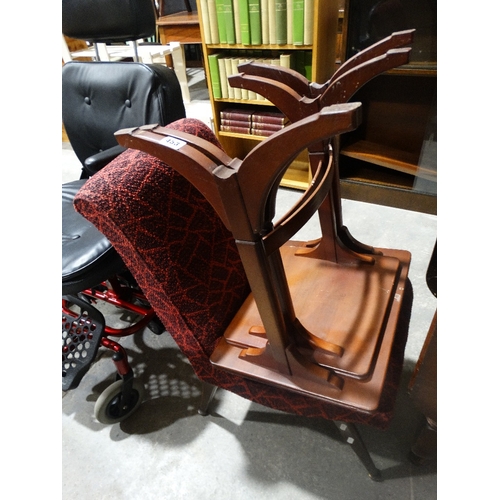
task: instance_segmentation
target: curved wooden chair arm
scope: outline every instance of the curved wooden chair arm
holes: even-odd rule
[[[414,30],[396,33],[347,61],[325,84],[321,85],[311,83],[299,73],[291,69],[252,62],[245,63],[238,66],[241,73],[229,76],[228,80],[231,86],[254,91],[263,96],[270,101],[293,122],[297,121],[317,112],[325,106],[347,102],[356,91],[376,76],[386,71],[408,63],[411,51],[411,47],[392,48],[393,45],[408,43],[412,39]]]
[[[334,104],[347,102],[354,94],[358,90],[369,81],[380,74],[384,72],[402,65],[408,63],[410,55],[411,48],[405,47],[406,48],[392,49],[381,55],[368,60],[353,67],[338,77],[335,74],[335,78],[331,83],[323,92],[320,97],[320,107],[327,106]]]
[[[273,187],[282,176],[286,169],[299,153],[311,145],[322,141],[326,141],[339,134],[353,130],[358,127],[361,122],[361,103],[349,103],[324,108],[320,112],[303,119],[274,134],[254,148],[241,163],[238,174],[240,189],[247,208],[248,217],[254,233],[260,233],[266,226],[266,222],[262,219],[267,212],[268,194],[273,191]]]
[[[392,49],[399,48],[413,43],[415,31],[415,29],[411,29],[393,33],[387,37],[372,45],[345,61],[334,74],[331,80],[332,81],[353,68],[354,67],[371,59],[379,56]],[[332,82],[328,82],[329,85]]]
[[[186,178],[211,204],[227,228],[231,229],[227,215],[213,176],[221,175],[226,176],[236,171],[235,163],[239,164],[239,160],[234,161],[228,155],[211,143],[199,137],[156,125],[148,125],[135,128],[123,129],[115,133],[116,138],[119,144],[125,147],[141,150],[155,156],[169,165]],[[225,174],[220,172],[226,168]]]

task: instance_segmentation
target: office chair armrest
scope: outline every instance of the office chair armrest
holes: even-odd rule
[[[89,157],[85,160],[84,167],[85,172],[90,176],[96,173],[127,149],[119,145],[113,147],[95,154]]]

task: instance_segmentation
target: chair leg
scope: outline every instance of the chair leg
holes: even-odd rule
[[[207,416],[209,412],[208,411],[209,406],[217,390],[217,386],[210,384],[206,382],[202,382],[202,392],[201,399],[198,411],[199,414],[203,416]]]
[[[350,445],[367,470],[371,479],[378,481],[382,481],[381,471],[377,469],[362,439],[356,426],[353,424],[342,422],[335,422],[342,435]]]

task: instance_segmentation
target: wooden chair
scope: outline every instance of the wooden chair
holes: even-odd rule
[[[226,156],[207,129],[202,137],[162,127],[149,126],[118,132],[118,143],[130,148],[117,163],[91,178],[74,201],[78,210],[106,235],[123,258],[165,326],[186,355],[205,387],[200,412],[205,414],[216,387],[222,387],[251,400],[282,411],[334,420],[374,480],[381,477],[362,441],[355,425],[359,422],[385,429],[390,421],[402,367],[412,296],[407,277],[410,255],[402,250],[371,249],[367,252],[346,247],[339,239],[325,236],[332,253],[318,257],[313,250],[318,242],[295,242],[290,239],[330,195],[336,172],[336,157],[332,142],[338,134],[357,128],[361,114],[360,104],[331,105],[289,126],[262,142],[243,160]],[[301,150],[321,143],[324,147],[316,149],[317,166],[312,184],[289,214],[274,223],[274,208],[278,184],[288,165]],[[173,208],[170,197],[173,193],[184,201]]]
[[[296,72],[254,64],[239,66],[245,72],[232,78],[232,82],[263,94],[288,115],[293,124],[262,142],[242,161],[224,154],[214,136],[200,125],[186,127],[186,132],[153,126],[121,131],[117,137],[122,145],[144,151],[143,157],[131,152],[123,154],[119,164],[94,177],[76,199],[77,208],[109,237],[139,282],[160,317],[205,385],[199,413],[206,414],[216,388],[222,387],[251,400],[282,411],[333,420],[375,480],[381,477],[362,441],[355,424],[361,423],[385,429],[391,420],[402,366],[413,292],[407,278],[410,254],[402,250],[377,249],[355,240],[343,224],[338,181],[338,135],[359,125],[360,104],[344,104],[361,85],[381,72],[408,61],[409,48],[398,49],[412,40],[412,31],[394,34],[346,63],[323,86],[308,82]],[[297,154],[306,147],[309,151],[314,178],[309,188],[289,213],[278,222],[274,221],[275,198],[281,176]],[[290,238],[318,209],[323,236],[314,242],[296,242]],[[183,202],[175,210],[164,201],[172,193],[184,192]],[[195,209],[202,228],[199,235],[185,222],[194,220]],[[152,228],[168,228],[175,223],[174,242],[169,241],[169,232],[162,229],[160,238]],[[109,193],[122,192],[123,202],[110,201]],[[147,194],[131,193],[132,186],[147,186]],[[182,255],[190,255],[174,269],[173,263]]]

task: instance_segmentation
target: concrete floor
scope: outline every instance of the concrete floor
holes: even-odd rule
[[[114,367],[107,352],[102,351],[78,388],[62,395],[62,490],[64,499],[135,500],[157,499],[244,500],[394,499],[431,500],[437,497],[437,465],[435,459],[418,467],[407,460],[411,443],[423,420],[407,394],[408,383],[436,307],[436,300],[426,287],[425,274],[436,237],[437,221],[435,216],[343,200],[344,222],[359,241],[380,247],[408,249],[412,254],[410,276],[414,289],[414,301],[404,368],[394,420],[387,432],[360,426],[360,431],[376,465],[382,470],[384,482],[376,483],[369,479],[364,468],[348,445],[344,443],[332,422],[308,419],[273,411],[224,391],[218,391],[208,417],[196,414],[201,384],[167,332],[158,337],[148,330],[124,341],[137,378],[146,385],[145,400],[137,412],[120,424],[105,426],[96,421],[93,415],[94,404],[100,394],[114,379]],[[202,80],[191,74],[192,103],[186,107],[188,116],[196,116],[210,124],[210,108]],[[71,149],[63,145],[63,181],[77,178],[78,167]],[[283,210],[300,195],[296,191],[280,189],[278,209]],[[317,220],[313,219],[297,238],[311,238],[319,233]],[[121,321],[116,313],[112,320]]]

